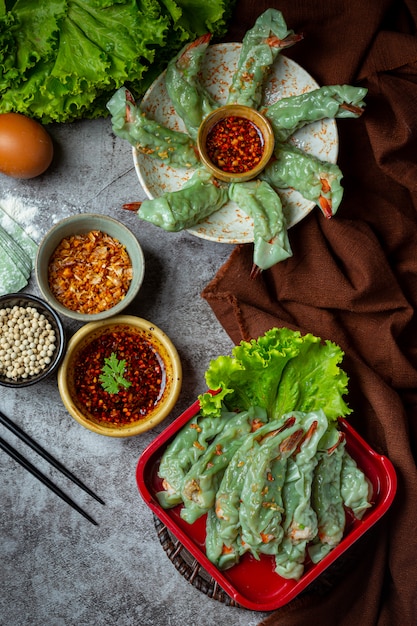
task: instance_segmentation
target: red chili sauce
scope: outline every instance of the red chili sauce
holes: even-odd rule
[[[208,132],[206,141],[207,155],[214,165],[225,172],[232,173],[242,173],[250,171],[258,164],[262,157],[264,146],[264,141],[262,133],[256,125],[248,119],[237,116],[229,116],[216,123]]]
[[[117,329],[110,330],[91,341],[79,354],[75,363],[74,384],[78,404],[88,411],[92,418],[98,421],[109,423],[119,426],[128,424],[144,418],[150,413],[162,395],[166,384],[166,377],[163,361],[153,345],[137,333],[128,328],[118,326]],[[110,393],[104,389],[99,379],[105,358],[109,358],[112,353],[116,354],[118,361],[125,360],[126,364],[123,377],[132,384],[128,388],[120,387],[118,393]]]

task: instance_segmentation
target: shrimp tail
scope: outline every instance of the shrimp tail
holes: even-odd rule
[[[303,33],[296,34],[294,33],[289,35],[283,39],[281,39],[276,36],[272,36],[266,39],[266,43],[272,48],[276,48],[283,49],[290,47],[295,44],[304,39]]]
[[[130,203],[127,203],[122,205],[122,208],[126,210],[133,211],[137,211],[139,210],[142,203],[140,202],[134,202]]]
[[[207,33],[197,38],[197,39],[192,42],[185,48],[183,52],[179,57],[176,63],[178,69],[186,69],[190,62],[190,53],[196,48],[200,46],[207,46],[211,39],[212,35],[211,33]]]

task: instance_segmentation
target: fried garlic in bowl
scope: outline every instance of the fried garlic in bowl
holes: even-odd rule
[[[120,222],[107,216],[94,214],[80,214],[65,219],[56,224],[44,237],[39,246],[36,259],[36,275],[39,287],[45,300],[59,313],[76,320],[85,322],[101,320],[121,313],[135,298],[143,282],[145,263],[142,249],[134,234]]]

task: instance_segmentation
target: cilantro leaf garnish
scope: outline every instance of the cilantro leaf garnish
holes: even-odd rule
[[[111,394],[118,393],[121,387],[127,388],[131,386],[131,382],[125,379],[123,375],[125,370],[126,364],[126,360],[118,360],[116,355],[113,351],[112,354],[104,359],[105,363],[102,368],[102,374],[98,377],[104,390]]]

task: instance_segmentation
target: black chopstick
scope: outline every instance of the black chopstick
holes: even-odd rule
[[[84,511],[70,498],[63,492],[47,477],[41,472],[31,463],[26,459],[16,450],[0,437],[0,448],[4,450],[10,456],[37,478],[57,495],[89,521],[97,527],[98,523]]]
[[[86,486],[49,453],[18,426],[13,422],[0,410],[0,422],[5,426],[19,438],[57,469],[100,503],[104,505],[104,501]]]

